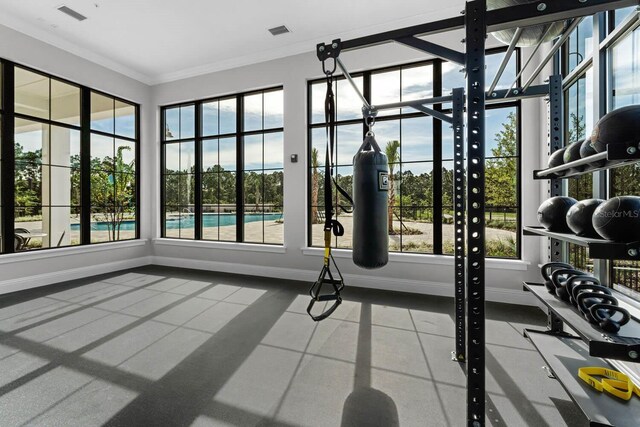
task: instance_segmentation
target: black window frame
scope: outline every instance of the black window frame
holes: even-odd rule
[[[14,246],[15,230],[15,119],[22,119],[40,123],[80,131],[80,242],[76,245],[69,245],[61,248],[67,248],[135,240],[140,239],[141,222],[140,217],[140,104],[78,83],[56,75],[2,58],[0,58],[2,70],[2,141],[0,149],[2,156],[2,209],[1,216],[2,254],[39,252],[60,249],[59,247],[49,247],[16,252]],[[134,107],[135,117],[135,137],[131,138],[120,135],[108,134],[108,136],[126,140],[135,144],[135,234],[134,238],[96,242],[91,242],[91,201],[90,138],[91,108],[90,95],[92,91]],[[18,68],[79,88],[80,94],[80,125],[76,126],[53,120],[40,118],[15,112],[15,69]]]
[[[446,207],[442,206],[442,168],[443,162],[453,161],[442,157],[442,132],[450,129],[439,120],[434,119],[432,123],[433,153],[432,159],[424,162],[433,164],[433,204],[432,208],[433,214],[433,253],[417,252],[402,250],[402,239],[400,245],[400,250],[392,252],[401,254],[436,255],[452,256],[455,254],[443,252],[443,211]],[[522,116],[522,104],[520,100],[492,104],[487,106],[488,110],[512,107],[516,109],[517,123],[517,134],[516,221],[516,257],[487,257],[493,259],[522,260],[522,173]],[[313,245],[313,218],[311,218],[312,206],[311,196],[312,190],[312,132],[316,129],[326,128],[324,121],[313,123],[312,92],[312,85],[327,80],[323,78],[315,78],[307,81],[307,148],[306,163],[307,184],[306,217],[307,221],[306,240],[307,247],[319,247]],[[446,61],[437,58],[426,60],[399,64],[352,73],[353,79],[363,77],[363,89],[362,93],[367,100],[371,101],[371,75],[379,73],[428,65],[432,65],[433,75],[433,96],[442,95],[443,85],[443,75],[442,68]],[[420,117],[426,117],[422,112],[404,113],[400,110],[397,114],[382,115],[376,118],[376,123]],[[368,129],[361,118],[336,121],[336,125],[351,125],[362,124],[363,139]],[[500,47],[486,50],[488,55],[506,52],[507,47]],[[516,70],[520,71],[521,63],[520,49],[517,49],[515,57],[516,63]],[[451,113],[451,108],[443,108],[442,103],[432,106],[438,110],[447,113]],[[336,83],[346,78],[342,75],[337,75],[333,77]],[[334,237],[332,247],[338,248]],[[324,157],[324,151],[320,155]]]
[[[195,241],[244,243],[277,246],[284,246],[284,235],[282,243],[275,243],[265,242],[263,233],[263,242],[245,241],[244,226],[245,203],[244,178],[245,169],[244,158],[244,138],[248,136],[278,133],[284,134],[284,116],[282,127],[277,127],[244,131],[244,98],[248,96],[279,91],[284,92],[284,85],[278,85],[265,88],[170,104],[160,106],[160,221],[160,232],[162,238],[179,240]],[[235,192],[236,216],[236,237],[234,241],[215,239],[204,239],[203,232],[203,206],[202,187],[203,167],[202,145],[204,140],[235,138],[236,150],[236,164],[234,173],[236,174]],[[165,179],[166,161],[164,148],[166,143],[180,143],[193,140],[195,148],[195,161],[194,168],[195,172],[194,211],[194,238],[166,236],[166,191]],[[235,132],[211,135],[204,135],[202,123],[202,107],[204,103],[235,99]],[[165,137],[166,121],[166,111],[173,108],[191,105],[195,107],[194,137],[168,140]],[[284,152],[282,171],[284,171]]]

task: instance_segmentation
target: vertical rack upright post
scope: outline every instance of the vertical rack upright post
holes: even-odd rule
[[[456,335],[455,353],[453,359],[463,363],[466,359],[466,334],[465,303],[466,299],[465,248],[465,191],[465,170],[464,161],[465,157],[464,136],[464,88],[457,88],[452,91],[452,124],[454,136],[453,142],[454,158],[454,239],[455,309]]]
[[[552,154],[563,147],[564,131],[564,109],[562,75],[554,75],[549,78],[549,154]],[[550,261],[555,262],[563,262],[566,251],[562,249],[564,244],[560,241],[555,239],[550,239],[549,252]],[[563,192],[562,183],[560,179],[554,178],[550,180],[550,197],[562,196]]]
[[[467,115],[467,246],[467,351],[467,425],[474,427],[485,426],[485,103],[486,66],[485,49],[487,32],[486,17],[486,0],[474,0],[466,3],[465,15],[466,47],[465,63],[467,78],[467,95],[466,99]]]

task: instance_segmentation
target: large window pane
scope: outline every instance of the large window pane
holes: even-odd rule
[[[15,112],[17,113],[48,120],[50,117],[50,79],[40,74],[17,67],[15,69]]]
[[[107,133],[114,133],[114,99],[110,97],[93,92],[91,94],[91,129]]]
[[[51,82],[51,120],[77,126],[80,126],[80,88],[76,86],[65,83],[52,79]]]
[[[136,159],[136,119],[137,109],[135,105],[54,77],[10,64],[4,66],[14,67],[15,77],[14,93],[16,118],[13,133],[15,178],[11,184],[3,183],[3,190],[15,191],[15,202],[13,207],[2,206],[3,209],[14,209],[14,251],[19,252],[136,237],[137,228]],[[80,120],[83,91],[90,97],[89,110],[89,123],[86,130]],[[90,179],[84,181],[80,173],[84,155],[91,167]],[[86,131],[90,132],[88,151],[81,149],[81,135]],[[81,235],[82,223],[86,219],[91,222],[91,235]],[[81,198],[85,191],[89,191],[88,201]]]
[[[283,125],[283,93],[281,89],[252,93],[176,106],[163,109],[165,127],[162,137],[164,156],[163,194],[165,223],[163,227],[163,237],[194,239],[197,233],[204,240],[237,241],[239,228],[244,227],[244,242],[283,244],[282,196],[283,176],[283,133],[279,130]],[[202,110],[201,127],[185,133],[185,124],[192,129],[191,111]],[[196,201],[196,179],[199,175],[201,184],[201,199]],[[238,151],[241,147],[243,169],[238,170]],[[199,210],[202,214],[202,224],[195,224],[195,214]],[[242,174],[243,187],[237,188],[238,172]],[[238,212],[245,209],[245,215],[237,224]],[[195,155],[197,146],[201,146],[201,158],[197,159]],[[278,227],[271,227],[277,220]]]
[[[640,103],[640,63],[637,58],[640,58],[640,30],[635,30],[632,34],[624,38],[613,47],[610,52],[612,74],[611,78],[612,84],[612,108],[614,109],[630,105]]]
[[[373,128],[377,142],[390,160],[390,177],[389,203],[387,215],[391,251],[433,253],[436,247],[446,254],[453,253],[453,140],[450,127],[445,124],[436,128],[431,117],[423,115],[410,107],[381,113]],[[489,257],[518,257],[518,197],[519,133],[518,110],[514,103],[509,106],[497,109],[493,107],[487,114],[487,155],[491,160],[491,179],[500,182],[502,186],[491,193],[491,209],[488,234],[491,239]],[[464,74],[459,72],[459,67],[444,62],[442,76],[434,76],[432,64],[407,65],[393,69],[365,72],[360,77],[371,93],[365,93],[375,105],[434,96],[434,80],[442,78],[444,95],[452,88],[465,86]],[[325,120],[322,115],[326,87],[323,80],[309,83],[310,128],[309,133],[309,244],[323,247],[322,231],[324,220],[324,170],[326,138],[326,129],[317,125]],[[348,120],[361,117],[359,116],[338,117],[336,130],[335,165],[335,176],[338,182],[347,192],[351,192],[353,176],[352,158],[362,143],[365,131],[361,122],[352,125]],[[334,246],[344,248],[351,247],[352,215],[336,207],[336,215],[345,228],[345,236],[332,239]],[[498,85],[499,89],[511,85],[517,73],[517,55],[510,62]],[[504,49],[488,55],[488,75],[492,78],[504,56]],[[442,241],[434,242],[433,224],[436,213],[442,222]],[[440,156],[434,149],[434,138],[441,139],[443,148]],[[441,196],[442,211],[434,212],[435,196]],[[337,106],[343,101],[344,94],[339,83],[337,89]],[[334,194],[334,205],[347,202]],[[433,182],[441,182],[442,187],[434,193]],[[433,134],[440,128],[440,135]],[[444,105],[445,111],[451,105]]]
[[[217,135],[219,127],[219,111],[218,100],[202,104],[202,136],[208,136]]]
[[[115,99],[115,133],[118,135],[130,138],[135,138],[136,132],[136,123],[135,106]]]
[[[263,116],[262,93],[244,96],[244,131],[251,131],[263,129],[262,118]]]

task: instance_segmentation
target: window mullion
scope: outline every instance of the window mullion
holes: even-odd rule
[[[243,112],[244,107],[243,96],[239,95],[236,99],[236,185],[236,242],[244,242],[244,143],[242,133],[244,127]]]
[[[442,120],[432,119],[433,145],[433,179],[432,183],[433,215],[433,253],[438,255],[443,253],[443,205],[442,201],[443,195],[442,158],[442,144],[443,140],[442,135]],[[436,60],[433,65],[433,96],[437,97],[442,95],[442,71],[441,60]],[[437,111],[442,111],[442,104],[437,104],[432,107]]]
[[[81,107],[80,118],[81,122],[80,159],[81,169],[80,167],[81,181],[81,217],[80,222],[81,231],[80,236],[81,244],[86,245],[91,243],[91,141],[91,92],[89,88],[81,87]]]
[[[203,238],[203,226],[202,228],[203,214],[202,187],[202,127],[201,123],[202,115],[202,103],[198,101],[195,105],[194,123],[195,127],[195,160],[194,181],[195,185],[194,198],[194,217],[195,221],[194,240],[200,240]]]
[[[3,74],[2,84],[3,108],[4,110],[2,128],[2,173],[3,190],[1,195],[2,199],[2,225],[3,253],[15,253],[14,242],[15,198],[15,159],[14,134],[15,130],[14,105],[14,64],[7,61],[2,64]]]

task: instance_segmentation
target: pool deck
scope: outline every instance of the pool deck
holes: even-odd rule
[[[255,221],[244,224],[245,242],[258,243],[282,244],[283,238],[284,223],[273,221]],[[405,222],[404,225],[410,228],[420,230],[423,234],[402,236],[402,245],[424,245],[433,243],[433,224],[418,222]],[[204,240],[215,240],[236,242],[236,226],[234,224],[217,227],[205,227],[203,235]],[[351,247],[353,224],[351,216],[341,216],[339,219],[345,230],[344,236],[338,239],[338,247],[343,248]],[[513,231],[487,228],[487,240],[504,240],[515,239],[516,235]],[[194,228],[182,229],[166,229],[166,237],[175,238],[194,239]],[[312,246],[323,246],[323,224],[312,224]],[[454,228],[452,224],[443,224],[443,242],[454,242]],[[22,222],[16,223],[16,227],[25,228],[33,232],[40,231],[43,223],[38,222]],[[92,242],[104,242],[110,240],[108,231],[92,231],[91,236]],[[394,250],[400,248],[401,238],[398,234],[389,237],[391,246]],[[80,230],[71,230],[68,243],[65,237],[65,244],[80,240]],[[120,240],[135,238],[135,232],[131,230],[122,230],[120,234]],[[394,228],[399,229],[402,224],[398,221],[394,221]]]

